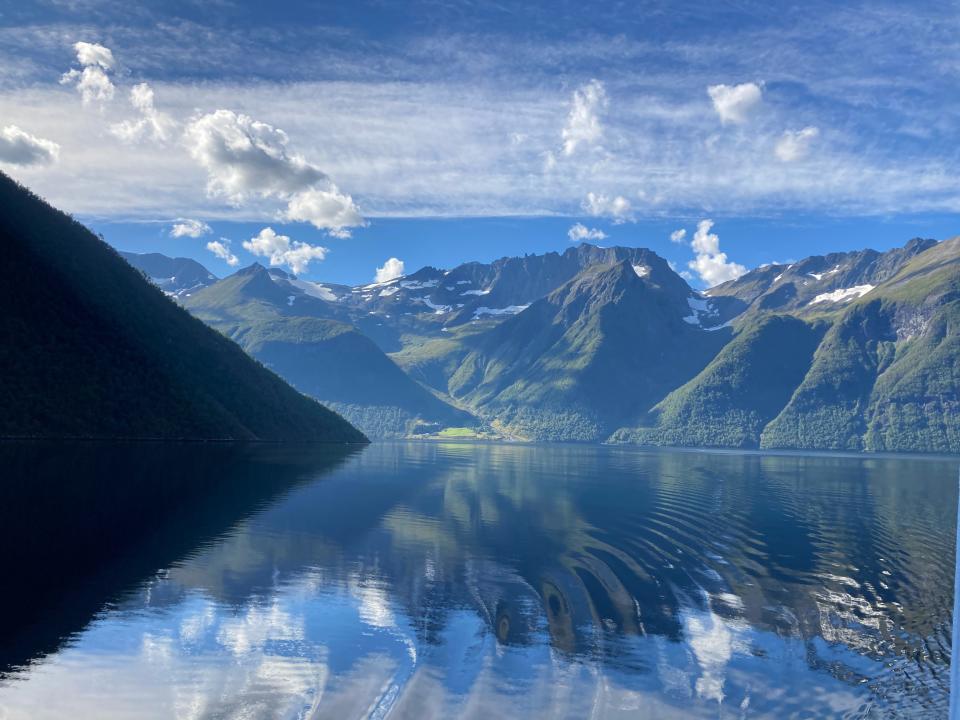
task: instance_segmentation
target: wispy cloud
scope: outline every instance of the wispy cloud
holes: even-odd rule
[[[161,24],[144,21],[148,13],[118,9],[106,35],[86,25],[37,24],[0,30],[0,43],[15,50],[0,77],[0,117],[38,137],[56,138],[62,149],[60,161],[37,172],[27,166],[12,169],[53,202],[80,214],[154,218],[178,216],[312,222],[336,235],[348,233],[359,219],[382,216],[579,215],[586,194],[627,203],[634,217],[675,214],[720,216],[808,211],[841,215],[960,210],[960,145],[960,100],[953,91],[959,66],[958,19],[927,3],[848,8],[817,2],[814,7],[774,12],[751,6],[729,12],[753,12],[760,21],[717,28],[692,22],[711,12],[702,5],[676,9],[677,34],[657,19],[648,33],[637,17],[592,9],[591,26],[613,30],[531,38],[458,26],[428,35],[401,32],[379,44],[361,43],[345,28],[240,28],[229,33],[198,21]],[[108,128],[119,124],[138,137],[154,139],[155,129],[142,109],[152,107],[183,127],[224,110],[286,134],[286,144],[272,131],[249,141],[279,160],[281,180],[241,152],[203,162],[174,131],[163,148],[149,141],[122,147]],[[156,95],[125,119],[120,102],[98,111],[114,87],[124,96],[134,77]],[[78,85],[86,68],[95,76],[80,90],[91,106],[85,109],[53,82],[68,53],[77,60],[68,82]],[[337,184],[296,182],[295,158]],[[103,38],[111,55],[69,47],[75,39]],[[552,28],[559,20],[533,5],[517,11]],[[596,78],[597,85],[564,84],[564,77]],[[599,204],[596,215],[615,218],[614,207]],[[265,171],[260,190],[244,180]],[[240,137],[253,129],[233,120]]]
[[[619,195],[611,197],[601,193],[588,192],[580,207],[592,216],[612,218],[615,223],[621,223],[632,218],[632,205],[628,199]]]
[[[68,85],[73,84],[81,96],[84,104],[89,104],[95,101],[106,102],[114,98],[115,88],[107,73],[114,68],[115,62],[111,50],[98,44],[81,41],[74,44],[77,61],[83,67],[80,69],[72,68],[60,77],[61,84]]]
[[[608,106],[608,100],[604,86],[599,80],[594,79],[574,91],[571,102],[571,107],[566,124],[562,130],[563,148],[563,154],[567,156],[573,155],[579,145],[589,145],[597,142],[602,138],[603,132],[600,115]]]
[[[783,162],[791,162],[802,159],[808,155],[813,143],[819,135],[819,127],[809,126],[797,131],[786,130],[776,144],[774,150],[776,157]]]
[[[723,123],[744,124],[761,102],[762,92],[759,86],[755,83],[750,82],[731,86],[724,84],[713,85],[706,88],[714,108]]]
[[[146,138],[162,143],[166,142],[172,138],[177,129],[177,123],[167,114],[159,111],[155,106],[154,91],[148,83],[143,82],[136,85],[131,89],[129,95],[130,103],[138,113],[138,118],[124,121],[110,125],[111,132],[124,141],[133,142]]]

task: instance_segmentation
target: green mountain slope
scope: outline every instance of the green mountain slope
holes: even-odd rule
[[[881,451],[960,452],[960,238],[933,247],[916,256],[895,275],[848,308],[818,347],[811,369],[789,403],[764,431],[762,446]]]
[[[238,439],[361,442],[365,437],[336,414],[299,393],[250,358],[239,347],[188,314],[147,281],[119,255],[80,224],[43,202],[7,177],[0,174],[0,234],[6,257],[0,269],[0,294],[4,306],[0,326],[0,436],[37,437]]]
[[[762,430],[784,408],[810,368],[815,350],[826,329],[826,323],[810,324],[791,316],[771,315],[742,328],[737,334],[697,376],[659,402],[641,427],[621,430],[614,434],[612,441],[660,445],[758,448]]]
[[[245,350],[300,390],[336,410],[371,437],[403,436],[432,425],[437,427],[475,425],[473,416],[440,400],[409,377],[369,338],[357,330],[341,308],[320,296],[324,293],[312,284],[297,280],[278,270],[268,270],[256,264],[182,300],[186,307],[198,317],[232,338]]]
[[[690,303],[694,293],[655,255],[653,259],[664,267],[639,271],[628,261],[588,267],[571,281],[480,338],[449,379],[448,390],[455,397],[510,434],[542,440],[599,440],[643,412],[704,367],[730,336],[727,329],[712,333],[700,327]]]

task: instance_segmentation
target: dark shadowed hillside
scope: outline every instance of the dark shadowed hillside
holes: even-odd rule
[[[392,437],[410,434],[420,427],[473,425],[475,418],[439,399],[404,373],[372,340],[352,324],[340,304],[327,299],[333,292],[324,286],[297,279],[278,269],[269,270],[254,264],[183,300],[186,307],[197,316],[233,339],[245,350],[300,390],[334,408],[371,437]]]
[[[4,307],[0,328],[0,436],[130,438],[205,438],[363,442],[364,436],[335,413],[299,393],[249,357],[239,347],[181,309],[95,235],[8,178],[0,174],[0,237],[6,256],[0,271],[0,294]]]

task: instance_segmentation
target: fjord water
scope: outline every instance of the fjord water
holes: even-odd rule
[[[0,446],[5,478],[0,491],[0,531],[6,556],[0,620],[0,718],[454,717],[943,717],[947,703],[958,467],[952,460],[657,451],[610,447],[384,442],[361,449],[204,446]]]

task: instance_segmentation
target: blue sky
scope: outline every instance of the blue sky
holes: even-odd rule
[[[915,236],[943,238],[960,233],[960,16],[955,3],[677,3],[285,2],[159,2],[135,4],[92,0],[0,3],[0,168],[83,220],[119,248],[195,257],[221,276],[256,259],[331,282],[365,283],[392,256],[415,268],[566,248],[574,241],[648,246],[667,257],[698,286],[713,284],[757,265],[841,249],[889,248]]]

